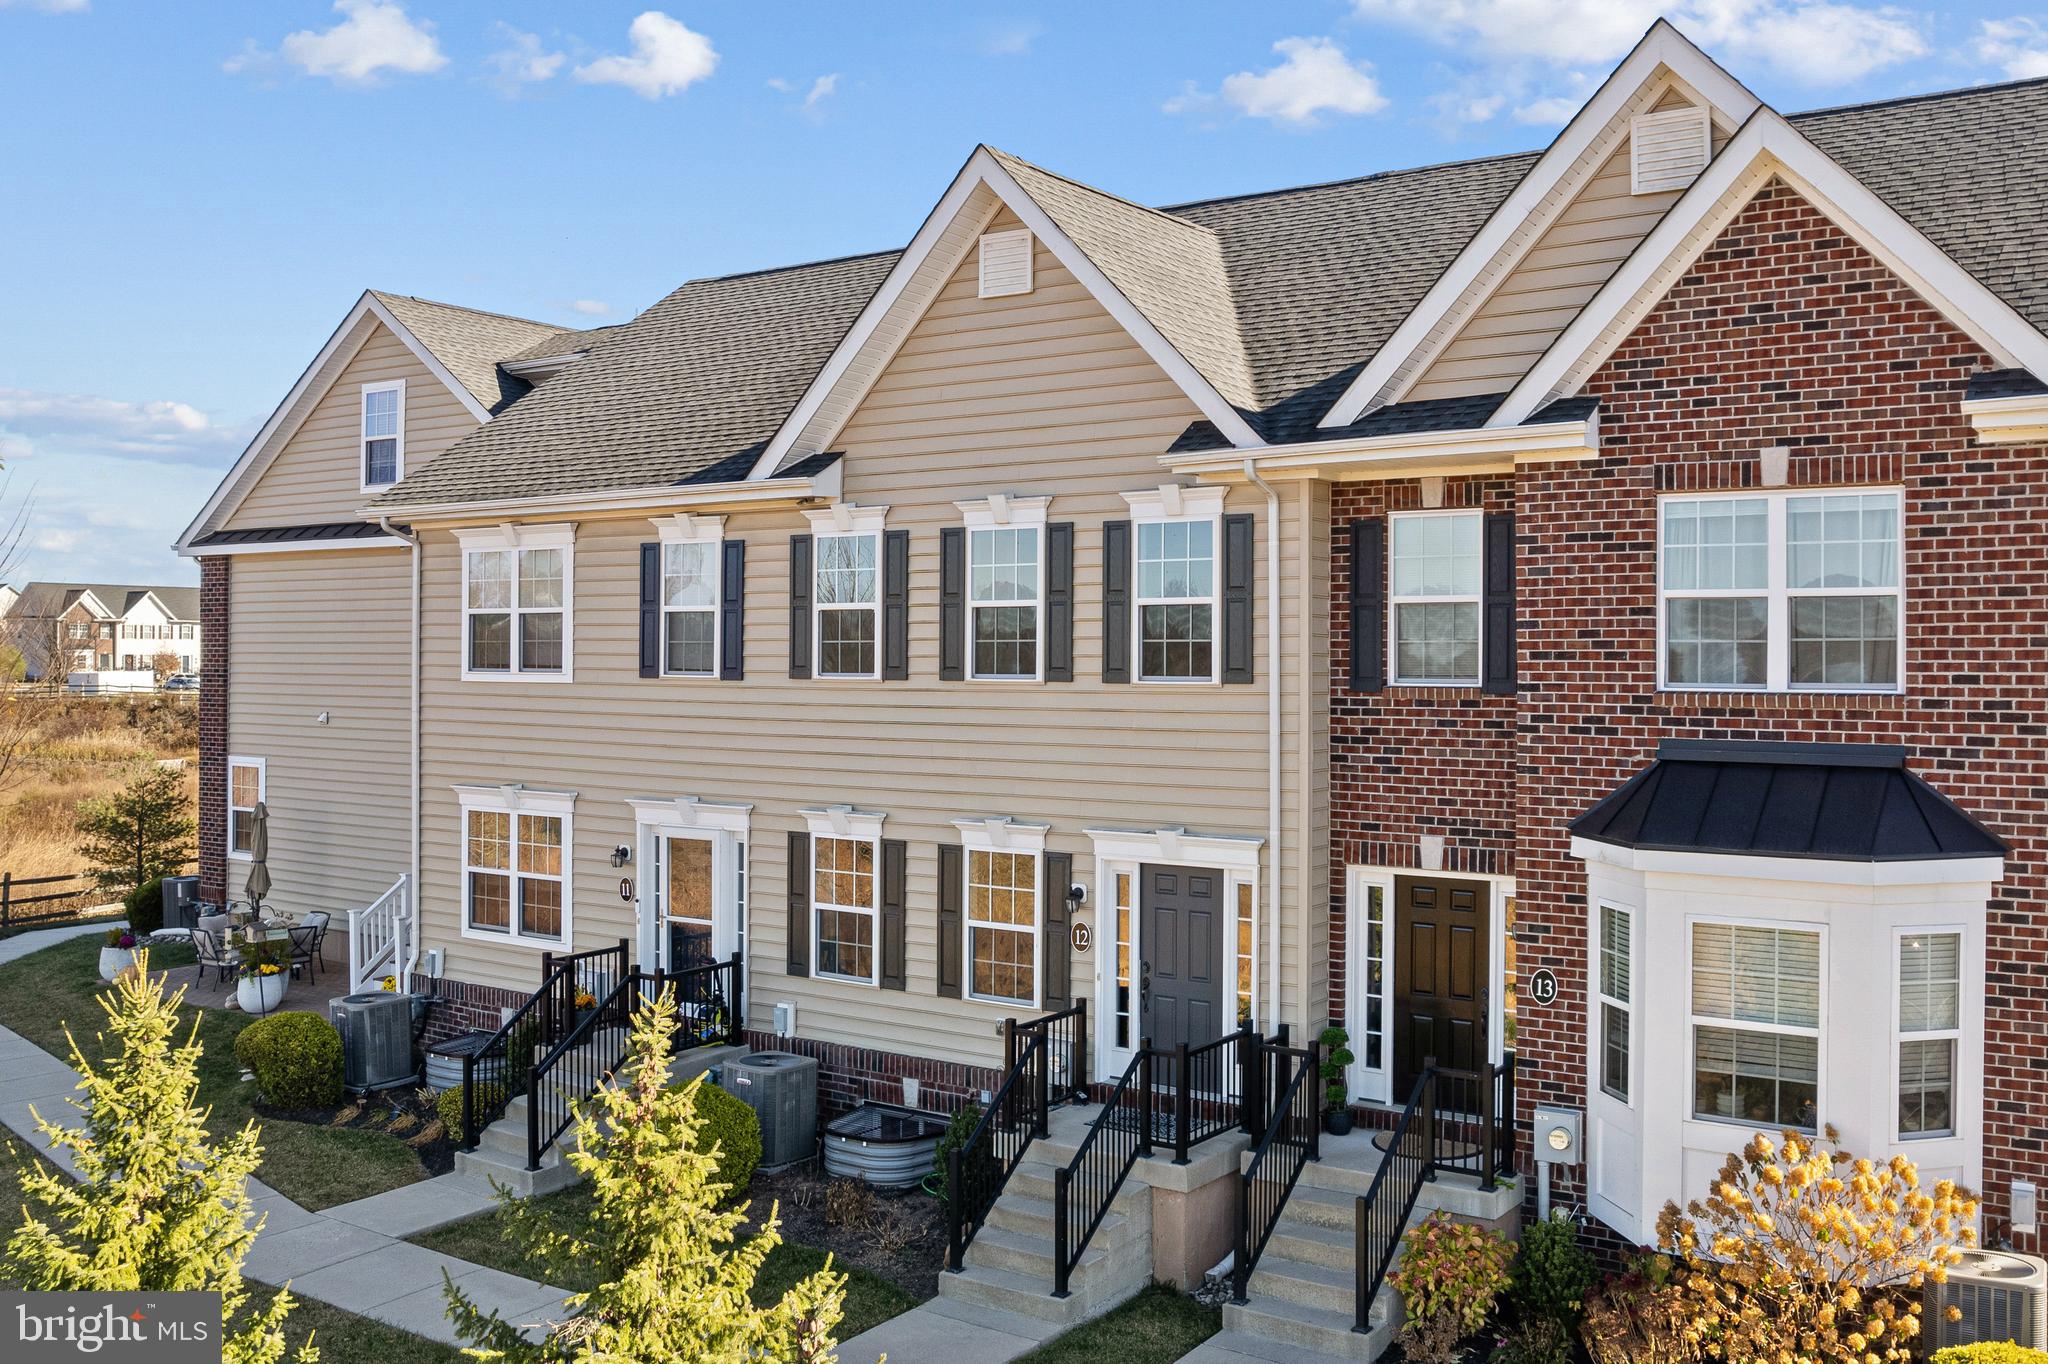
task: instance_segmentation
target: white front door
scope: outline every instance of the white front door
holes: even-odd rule
[[[642,958],[668,974],[727,960],[744,946],[745,843],[731,832],[709,829],[684,829],[651,825],[643,827],[641,917]]]

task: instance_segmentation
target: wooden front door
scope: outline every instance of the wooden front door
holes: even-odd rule
[[[1196,1047],[1220,1037],[1226,1028],[1224,1009],[1226,974],[1223,961],[1224,877],[1219,871],[1147,865],[1141,868],[1140,978],[1141,1032],[1157,1049],[1170,1050],[1182,1041]]]
[[[1489,888],[1486,883],[1402,876],[1396,880],[1394,987],[1394,1102],[1403,1103],[1431,1056],[1443,1067],[1476,1070],[1489,1059]]]

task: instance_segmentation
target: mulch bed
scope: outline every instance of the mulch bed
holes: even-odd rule
[[[934,1297],[947,1246],[947,1226],[940,1201],[916,1188],[896,1193],[878,1190],[851,1180],[826,1177],[819,1162],[813,1161],[771,1174],[757,1175],[745,1194],[751,1203],[750,1226],[758,1227],[773,1205],[779,1205],[783,1240],[832,1252],[836,1260],[865,1270],[894,1284],[921,1301]]]
[[[448,1137],[435,1110],[431,1094],[423,1090],[396,1088],[361,1096],[347,1095],[339,1107],[322,1109],[279,1109],[256,1099],[251,1105],[261,1117],[321,1127],[361,1131],[396,1138],[413,1150],[429,1177],[453,1172],[456,1146]]]

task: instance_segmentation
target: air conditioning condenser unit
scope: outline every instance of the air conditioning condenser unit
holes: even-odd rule
[[[1965,1249],[1962,1261],[1949,1269],[1946,1284],[1927,1283],[1923,1311],[1923,1329],[1930,1353],[1947,1347],[1982,1342],[2012,1342],[2036,1350],[2048,1348],[2048,1263],[2033,1256],[1998,1250]],[[1957,1321],[1948,1320],[1950,1307],[1960,1313]]]

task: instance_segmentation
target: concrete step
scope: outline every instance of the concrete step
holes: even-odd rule
[[[1341,1231],[1350,1233],[1355,1225],[1355,1195],[1323,1189],[1298,1183],[1281,1211],[1279,1225],[1285,1226],[1291,1223]]]
[[[1353,1310],[1355,1297],[1355,1276],[1349,1268],[1335,1268],[1275,1255],[1270,1248],[1256,1263],[1248,1288],[1249,1294],[1261,1298],[1274,1298],[1347,1315]]]
[[[1069,1327],[1100,1315],[1139,1292],[1149,1280],[1148,1263],[1114,1277],[1100,1276],[1086,1284],[1076,1283],[1064,1300],[1050,1296],[1051,1283],[1038,1277],[981,1265],[970,1265],[960,1273],[942,1272],[938,1277],[938,1295],[951,1300],[998,1309]]]
[[[1048,1237],[1019,1233],[985,1225],[966,1249],[966,1263],[1011,1271],[1031,1276],[1045,1283],[1049,1290],[1054,1278],[1054,1242]],[[1071,1277],[1075,1286],[1085,1277],[1100,1272],[1100,1267],[1113,1257],[1092,1241],[1079,1260]]]
[[[517,1197],[526,1198],[554,1192],[579,1182],[580,1176],[573,1167],[555,1157],[553,1151],[544,1156],[541,1170],[530,1171],[525,1168],[524,1143],[515,1158],[480,1147],[476,1152],[456,1152],[454,1168],[456,1174],[480,1180],[490,1180],[504,1187]]]
[[[1367,1361],[1377,1360],[1391,1342],[1393,1331],[1375,1304],[1371,1329],[1366,1333],[1353,1332],[1351,1312],[1336,1312],[1278,1299],[1254,1296],[1247,1304],[1226,1303],[1222,1317],[1225,1330],[1310,1351],[1321,1357]]]
[[[1042,1237],[1050,1241],[1054,1234],[1055,1207],[1052,1201],[1006,1191],[986,1218],[984,1225],[1022,1234]],[[1141,1240],[1149,1246],[1150,1217],[1132,1218],[1112,1210],[1107,1214],[1090,1242],[1090,1248],[1122,1249],[1135,1246]]]
[[[1254,1360],[1266,1364],[1325,1364],[1332,1357],[1324,1352],[1237,1330],[1225,1330],[1212,1337],[1185,1359],[1193,1364],[1209,1359],[1229,1360],[1234,1364],[1239,1360]]]
[[[1275,1227],[1267,1243],[1265,1255],[1300,1261],[1347,1272],[1353,1269],[1355,1254],[1355,1238],[1351,1227],[1339,1228],[1288,1219],[1283,1211],[1282,1219]]]
[[[1056,1195],[1052,1166],[1036,1163],[1027,1157],[1013,1172],[1004,1187],[1003,1198],[1015,1194],[1051,1203]],[[1150,1217],[1151,1188],[1132,1177],[1127,1178],[1110,1205],[1111,1211],[1129,1215],[1142,1214],[1146,1219]]]

